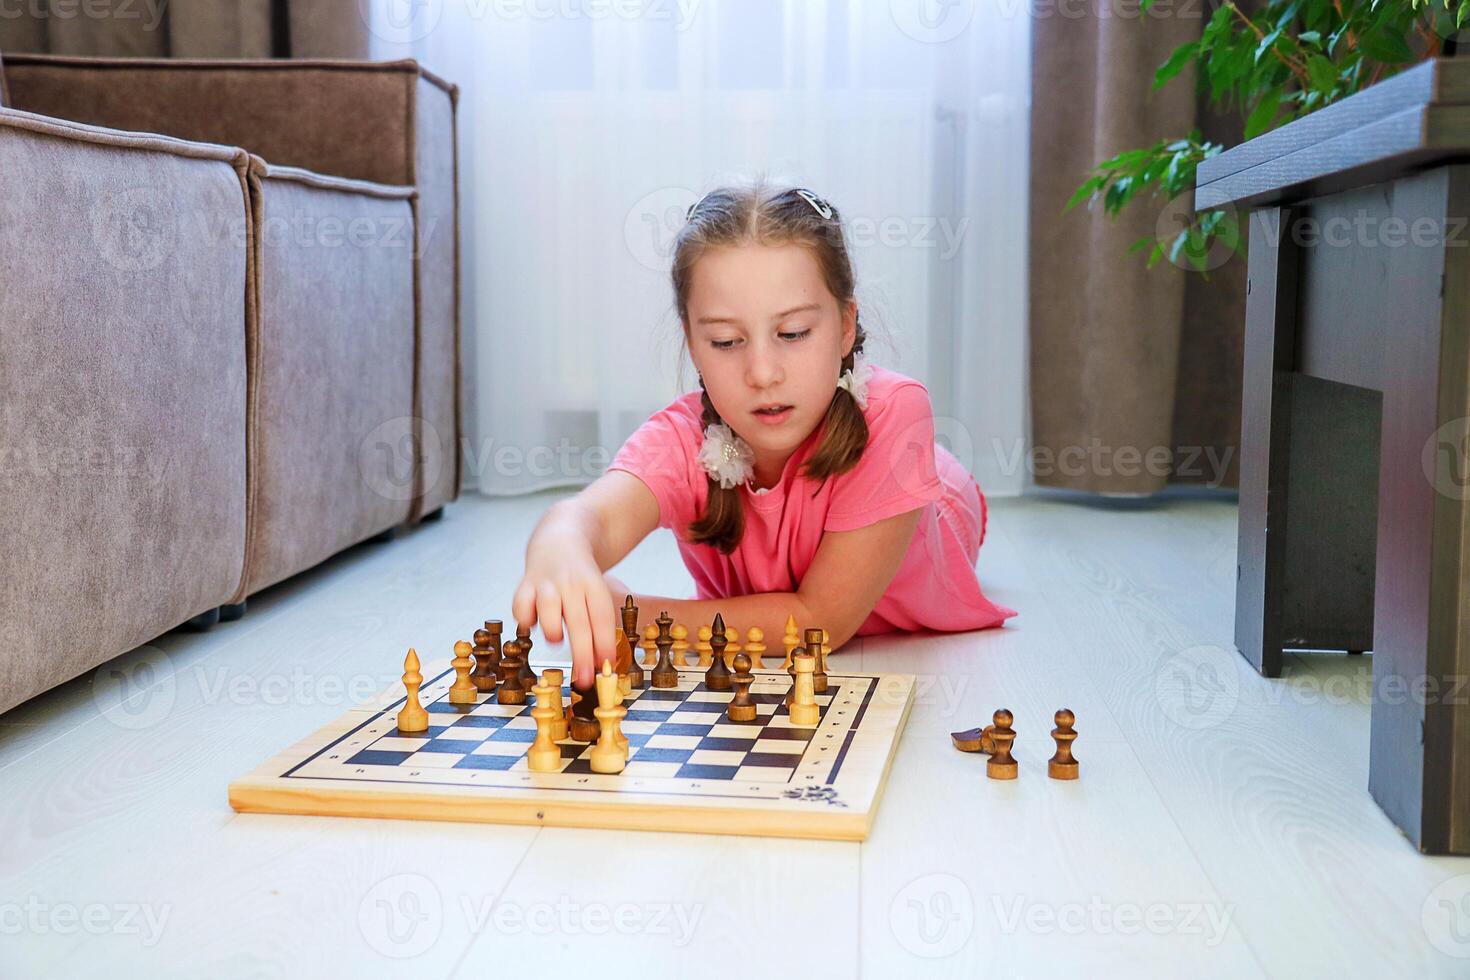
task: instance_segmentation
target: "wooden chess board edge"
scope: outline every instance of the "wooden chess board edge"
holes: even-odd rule
[[[712,809],[707,805],[646,804],[637,806],[490,797],[452,792],[426,793],[420,789],[411,793],[330,786],[315,792],[309,784],[286,789],[243,781],[230,785],[229,803],[236,812],[467,822],[768,837],[863,841],[870,829],[872,811],[816,812],[809,808],[746,810]]]

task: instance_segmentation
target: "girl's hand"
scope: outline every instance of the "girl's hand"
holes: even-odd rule
[[[512,612],[518,625],[531,626],[539,622],[545,639],[552,644],[567,638],[571,645],[572,679],[578,688],[590,687],[603,662],[614,659],[617,623],[615,603],[602,571],[583,545],[579,548],[569,541],[538,541],[534,552],[528,554],[525,576],[514,593]]]

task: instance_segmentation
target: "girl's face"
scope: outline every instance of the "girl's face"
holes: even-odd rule
[[[842,305],[827,289],[816,259],[808,248],[798,245],[768,246],[752,244],[711,250],[701,257],[693,271],[688,302],[688,339],[691,356],[714,406],[723,420],[755,450],[757,471],[769,479],[823,420],[836,388],[841,362],[854,343],[857,307],[854,300]]]

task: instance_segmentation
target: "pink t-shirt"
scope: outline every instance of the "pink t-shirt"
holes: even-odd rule
[[[863,635],[899,630],[967,631],[1000,625],[1017,612],[991,602],[981,591],[975,567],[986,524],[987,506],[976,480],[951,453],[935,443],[932,410],[926,388],[916,380],[874,365],[864,414],[869,428],[869,443],[856,467],[821,484],[798,473],[820,440],[821,426],[789,457],[778,483],[764,492],[741,487],[745,524],[742,541],[731,554],[687,540],[687,527],[703,512],[708,490],[707,475],[696,459],[703,440],[700,392],[686,394],[648,419],[626,442],[608,467],[637,475],[658,499],[660,527],[672,528],[701,600],[767,592],[795,592],[811,564],[824,532],[853,530],[920,507],[924,511],[896,576],[856,634]]]

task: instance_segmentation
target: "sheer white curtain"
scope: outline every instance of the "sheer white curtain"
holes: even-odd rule
[[[692,385],[669,284],[669,246],[689,204],[716,183],[762,171],[806,184],[838,205],[848,225],[870,358],[925,381],[934,399],[938,436],[969,464],[989,494],[1019,492],[1025,419],[1025,235],[1029,64],[1027,0],[362,0],[385,57],[411,55],[460,84],[461,202],[464,242],[467,480],[488,495],[590,483],[637,424]]]

